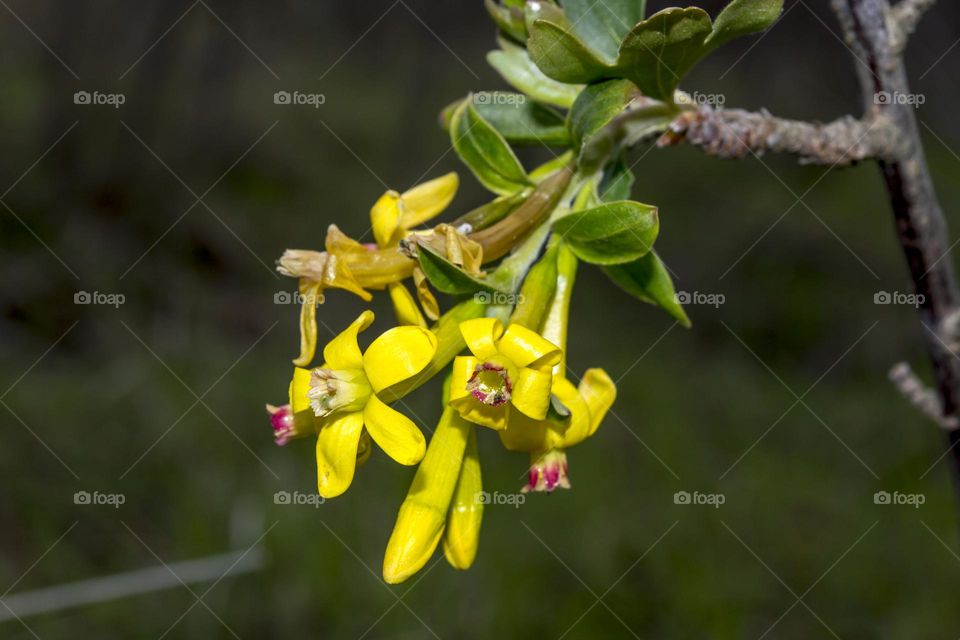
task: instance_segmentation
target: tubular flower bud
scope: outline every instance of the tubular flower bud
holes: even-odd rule
[[[386,548],[383,565],[383,576],[385,581],[392,584],[403,582],[422,568],[428,561],[440,542],[459,477],[469,432],[473,429],[472,425],[463,419],[451,408],[447,408],[441,418],[405,499],[399,510],[396,523]]]

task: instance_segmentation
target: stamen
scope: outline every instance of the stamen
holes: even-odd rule
[[[324,417],[335,411],[342,409],[355,410],[362,409],[372,391],[362,370],[337,370],[318,368],[312,371],[310,383],[310,390],[306,393],[316,416]]]
[[[473,397],[483,404],[496,407],[501,406],[510,400],[512,392],[512,385],[506,368],[492,363],[484,362],[477,366],[467,383],[466,387]]]

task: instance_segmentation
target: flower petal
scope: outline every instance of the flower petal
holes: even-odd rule
[[[588,436],[593,434],[598,428],[607,411],[609,410],[616,398],[616,388],[615,384],[604,370],[599,368],[593,368],[586,371],[578,387],[580,394],[589,408],[590,414],[590,427]]]
[[[357,462],[358,447],[363,427],[363,415],[359,412],[351,412],[326,422],[320,430],[317,441],[316,452],[318,479],[318,492],[325,498],[333,498],[345,492],[352,482]]]
[[[433,321],[439,320],[440,315],[438,303],[430,288],[428,280],[420,267],[416,266],[413,272],[413,277],[418,299],[426,316]]]
[[[480,498],[482,487],[481,467],[477,448],[475,428],[471,426],[456,487],[447,517],[443,540],[444,554],[449,564],[455,568],[463,570],[470,568],[476,556],[479,542],[479,535],[482,518],[483,502]]]
[[[375,317],[372,311],[365,310],[351,325],[332,340],[326,345],[323,352],[326,365],[332,369],[359,369],[363,367],[362,355],[358,345],[357,338],[359,333],[367,328],[374,321]]]
[[[420,462],[426,452],[426,441],[420,429],[407,417],[385,404],[374,394],[370,398],[363,412],[364,423],[373,440],[393,459],[398,463],[409,466]]]
[[[545,450],[555,436],[550,429],[551,423],[547,421],[534,420],[517,411],[511,411],[505,429],[498,432],[502,445],[509,451],[531,452]]]
[[[533,331],[517,324],[511,324],[504,333],[497,346],[500,352],[520,367],[529,367],[546,370],[560,362],[562,353],[560,348]]]
[[[566,448],[578,443],[587,438],[590,434],[591,416],[589,408],[577,388],[569,380],[555,375],[551,391],[570,413],[569,419],[563,423],[555,424],[552,429],[552,436],[542,449]],[[548,420],[548,424],[554,424]]]
[[[310,411],[311,415],[313,414],[309,398],[307,394],[310,389],[311,370],[299,367],[295,367],[292,379],[289,386],[289,402],[292,412],[296,414],[302,411]]]
[[[451,398],[448,405],[455,408],[462,418],[471,422],[498,430],[506,429],[509,413],[509,402],[498,406],[485,405],[472,396],[468,395],[458,398]]]
[[[322,288],[320,283],[312,280],[301,278],[298,288],[303,300],[300,312],[300,327],[301,341],[300,354],[292,363],[298,366],[307,366],[314,360],[317,338],[316,311],[316,304],[319,299]]]
[[[481,360],[486,360],[496,355],[497,351],[496,341],[502,336],[504,331],[502,323],[494,318],[476,318],[461,323],[459,328],[470,351]]]
[[[412,378],[428,365],[436,352],[438,344],[435,336],[429,329],[411,326],[401,326],[388,330],[375,339],[363,355],[363,366],[372,388],[377,392],[399,382]]]
[[[404,229],[409,229],[423,223],[439,214],[449,205],[455,195],[459,185],[459,177],[454,171],[445,175],[418,185],[403,193],[401,197],[402,201],[402,216],[400,224]]]
[[[366,429],[363,429],[359,440],[357,454],[357,466],[364,464],[371,456],[373,448],[372,440]]]
[[[519,370],[512,389],[511,403],[522,413],[536,420],[542,420],[546,418],[547,410],[549,405],[552,376],[550,370],[544,371],[526,367]]]
[[[426,322],[423,316],[420,312],[412,295],[403,283],[391,283],[387,287],[392,301],[398,324],[415,326],[426,327]]]
[[[474,356],[457,356],[453,362],[450,379],[450,400],[458,399],[468,395],[467,384],[479,362]]]
[[[383,194],[372,207],[370,213],[373,233],[378,245],[382,247],[388,247],[395,244],[400,240],[396,233],[400,227],[401,213],[401,197],[399,193],[391,190]]]

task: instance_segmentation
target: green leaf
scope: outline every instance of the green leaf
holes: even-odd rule
[[[623,39],[633,26],[644,19],[645,0],[565,0],[563,4],[566,14],[573,26],[574,32],[579,35],[588,46],[610,62],[616,61],[618,50]]]
[[[492,51],[487,54],[487,61],[512,87],[538,101],[566,108],[572,106],[582,86],[562,83],[548,77],[533,62],[526,49],[501,39],[499,51]]]
[[[545,19],[536,19],[528,28],[530,35],[526,45],[531,58],[544,74],[555,80],[566,83],[590,83],[605,78],[618,77],[617,68],[601,59],[564,25]]]
[[[675,289],[668,271],[654,250],[643,257],[633,262],[604,267],[604,270],[615,283],[630,294],[645,302],[663,308],[686,328],[692,324],[677,299]]]
[[[519,42],[525,42],[527,35],[524,13],[522,8],[509,5],[517,3],[505,3],[502,5],[494,0],[484,0],[484,4],[489,14],[501,31]]]
[[[634,177],[632,172],[625,162],[623,154],[615,160],[605,165],[602,177],[597,186],[597,198],[603,202],[612,202],[620,200],[626,200],[630,198]]]
[[[706,40],[706,44],[711,48],[719,46],[734,38],[765,30],[775,22],[781,13],[783,5],[783,0],[733,0],[723,9],[714,22],[712,31]]]
[[[478,114],[498,131],[510,143],[520,145],[570,146],[570,136],[563,116],[551,109],[529,99],[523,94],[504,92],[481,92],[473,95],[473,104]]]
[[[664,9],[636,25],[625,38],[621,46],[618,66],[624,76],[630,78],[646,96],[672,103],[674,91],[682,78],[709,50],[704,41],[711,33],[711,20],[706,12],[696,7]]]
[[[460,157],[484,186],[492,192],[502,195],[509,195],[530,184],[523,167],[504,138],[486,121],[479,115],[474,107],[471,99],[466,99],[456,110],[451,118],[450,129],[452,145]]]
[[[569,118],[570,131],[573,138],[575,149],[580,149],[584,139],[590,136],[606,124],[617,115],[635,98],[640,95],[635,85],[627,79],[615,79],[589,85],[581,92],[570,111]]]
[[[417,245],[417,254],[421,268],[431,285],[441,292],[454,295],[470,294],[482,291],[493,293],[500,290],[466,272],[429,247],[422,245]]]
[[[658,212],[656,207],[631,201],[626,200],[607,203],[561,217],[553,223],[553,228],[580,259],[594,264],[609,265],[630,262],[644,256],[651,250],[659,229]]]
[[[647,137],[659,134],[666,130],[679,112],[677,107],[665,102],[653,101],[649,105],[633,107],[616,116],[600,129],[583,141],[578,160],[581,170],[588,173],[605,164],[624,148],[632,146]]]

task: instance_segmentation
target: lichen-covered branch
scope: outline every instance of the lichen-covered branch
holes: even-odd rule
[[[751,154],[761,155],[766,152],[783,152],[798,155],[802,162],[843,166],[867,159],[893,158],[897,153],[901,140],[890,120],[881,114],[873,112],[864,120],[846,116],[828,123],[816,123],[778,118],[766,111],[754,112],[736,109],[726,110],[704,106],[696,110],[684,112],[673,120],[668,131],[658,140],[658,146],[667,146],[685,142],[700,148],[709,154],[724,158],[738,158]]]
[[[894,101],[881,107],[892,120],[904,142],[902,149],[893,157],[879,162],[893,213],[899,242],[907,262],[916,293],[922,302],[918,309],[939,399],[939,422],[956,423],[960,418],[960,359],[957,352],[957,320],[960,315],[960,294],[951,260],[948,255],[950,238],[945,219],[932,184],[912,106]],[[852,52],[867,65],[859,64],[864,104],[868,106],[875,102],[872,97],[881,92],[911,95],[901,51],[893,47],[888,27],[890,15],[921,10],[933,3],[916,1],[892,14],[887,0],[832,0]],[[948,442],[955,484],[960,490],[960,430],[954,429],[949,432]]]
[[[892,7],[889,14],[888,26],[891,52],[898,53],[903,51],[909,39],[925,12],[934,5],[936,0],[902,0]]]

